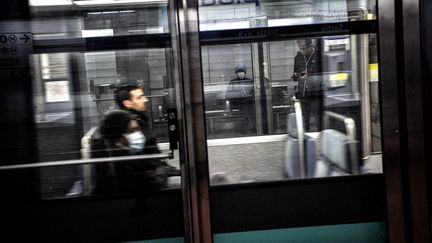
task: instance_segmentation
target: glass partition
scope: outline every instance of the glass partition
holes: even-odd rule
[[[72,53],[52,53],[36,54],[32,55],[33,73],[33,93],[34,113],[36,125],[36,140],[38,141],[37,162],[41,162],[101,157],[103,153],[97,156],[91,147],[97,147],[96,143],[101,122],[109,110],[119,109],[114,99],[114,92],[117,87],[125,83],[135,83],[144,87],[144,94],[148,97],[148,101],[146,114],[149,120],[148,132],[156,138],[163,153],[168,153],[168,127],[167,114],[169,89],[167,77],[166,56],[170,53],[170,49],[139,49],[135,50],[116,50],[100,52]],[[95,174],[83,175],[87,173],[95,173],[101,165],[95,165],[90,172],[86,172],[86,166],[76,166],[40,169],[41,175],[42,196],[55,197],[83,193],[73,185],[80,187],[86,180],[94,188],[96,177],[101,176]],[[178,169],[178,159],[174,163]]]
[[[206,110],[210,173],[216,175],[220,174],[223,180],[214,179],[213,183],[237,183],[334,176],[370,173],[382,173],[382,166],[378,88],[378,63],[375,34],[312,37],[280,41],[202,46],[203,73],[205,85],[204,91]]]
[[[41,40],[80,38],[99,37],[122,36],[149,34],[156,34],[169,33],[168,1],[83,1],[79,0],[71,1],[43,1],[33,0],[29,2],[31,9],[32,16],[36,18],[32,21],[34,40]],[[62,18],[55,18],[61,13]]]
[[[300,1],[293,0],[287,1],[263,0],[199,0],[200,31],[204,31],[253,28],[258,27],[292,26],[297,25],[335,23],[349,21],[370,20],[375,19],[376,9],[376,1],[348,1],[344,0],[336,1],[322,0]]]
[[[40,198],[46,199],[88,196],[143,193],[152,186],[162,182],[163,188],[180,187],[180,178],[178,154],[173,158],[168,139],[168,110],[176,107],[176,87],[174,51],[171,45],[167,1],[41,1],[33,0],[29,2],[32,16],[30,23],[33,54],[29,53],[31,70],[31,110],[34,122],[34,152],[33,162],[51,162],[76,161],[93,159],[123,156],[124,162],[99,163],[80,165],[56,166],[36,169],[38,173]],[[145,110],[136,113],[131,112],[131,120],[121,142],[128,145],[127,153],[118,154],[108,145],[106,132],[100,130],[107,121],[108,114],[116,110],[133,108],[121,107],[115,100],[116,90],[128,84],[133,84],[142,87]],[[135,132],[136,123],[142,128],[144,147],[143,152],[135,153],[130,146],[134,142],[126,136]],[[121,190],[121,180],[128,181],[130,188]],[[143,156],[142,159],[124,159],[128,156]],[[161,163],[165,172],[154,171]],[[129,180],[125,171],[132,172]],[[145,158],[148,154],[157,158]],[[151,175],[145,173],[157,173]]]

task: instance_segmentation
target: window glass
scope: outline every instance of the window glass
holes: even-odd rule
[[[322,0],[300,1],[248,0],[199,0],[200,30],[203,31],[233,29],[239,29],[261,27],[290,26],[310,24],[331,23],[375,19],[375,1],[347,1],[343,0],[337,1]]]
[[[226,183],[279,180],[382,172],[380,125],[378,90],[379,81],[375,34],[329,36],[280,41],[243,44],[215,45],[202,47],[202,55],[207,125],[210,173],[214,175],[221,174]],[[212,184],[221,182],[215,179]]]
[[[81,38],[134,35],[169,33],[168,20],[168,6],[167,1],[72,1],[42,1],[34,0],[29,2],[31,7],[31,12],[34,19],[31,24],[32,24],[34,39],[39,40]],[[57,19],[58,14],[63,16]]]
[[[218,46],[202,47],[202,63],[204,79],[204,92],[207,122],[207,129],[209,138],[251,135],[256,135],[254,106],[255,106],[254,84],[253,80],[248,77],[253,77],[252,56],[251,44],[239,44],[237,45],[226,45],[222,48]],[[244,64],[245,79],[249,82],[237,82],[236,68],[237,64]],[[248,131],[241,126],[249,126]],[[243,99],[247,99],[247,101],[238,100],[236,97]],[[248,113],[243,112],[247,106]],[[225,98],[233,95],[232,99]]]
[[[67,160],[77,160],[129,155],[139,155],[156,154],[167,157],[157,160],[157,169],[161,163],[166,170],[162,175],[149,173],[156,168],[156,160],[126,161],[119,163],[101,163],[89,165],[60,166],[37,169],[39,181],[40,196],[45,199],[65,197],[130,193],[141,193],[164,179],[164,187],[180,186],[178,154],[175,159],[168,159],[169,150],[167,109],[176,107],[175,70],[169,32],[168,1],[87,1],[83,0],[69,1],[29,0],[32,18],[29,23],[34,52],[30,55],[31,77],[32,111],[34,119],[34,153],[33,162],[59,162]],[[138,114],[131,115],[118,143],[109,143],[102,131],[102,124],[107,124],[108,113],[121,108],[115,101],[115,93],[118,88],[131,83],[142,86],[144,96],[138,96],[146,100],[146,109]],[[136,124],[144,128],[140,137],[144,144],[138,142]],[[127,145],[123,146],[128,153],[119,154],[116,149],[119,144]],[[143,146],[139,153],[134,151]]]
[[[148,99],[146,115],[148,119],[149,131],[157,140],[159,149],[167,152],[168,132],[166,113],[168,91],[166,56],[172,52],[168,49],[137,49],[133,50],[117,50],[98,52],[74,53],[52,53],[36,54],[32,55],[33,81],[33,97],[36,131],[38,162],[66,160],[110,156],[102,150],[97,152],[97,137],[100,137],[100,125],[107,112],[119,108],[114,101],[114,90],[123,83],[136,83],[144,87],[144,93]],[[82,187],[85,181],[91,186],[95,186],[96,180],[103,176],[97,174],[101,165],[72,166],[47,168],[40,169],[41,177],[41,192],[43,197],[60,197],[68,194],[73,195],[78,193],[78,189],[73,192],[73,186]],[[169,162],[176,164],[178,160]]]

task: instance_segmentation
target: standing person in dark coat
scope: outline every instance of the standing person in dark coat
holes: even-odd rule
[[[305,131],[308,132],[314,131],[315,132],[321,130],[321,121],[323,96],[322,87],[322,82],[316,74],[321,73],[321,64],[319,51],[317,49],[313,44],[311,39],[302,39],[296,41],[300,50],[297,53],[294,60],[294,68],[292,78],[292,80],[296,82],[296,98],[300,100],[304,119]]]
[[[238,109],[242,117],[242,132],[252,135],[256,133],[255,112],[255,102],[254,85],[254,81],[250,78],[246,76],[247,69],[245,65],[239,63],[235,68],[236,77],[230,81],[226,90],[225,91],[225,100],[228,102],[230,110]]]

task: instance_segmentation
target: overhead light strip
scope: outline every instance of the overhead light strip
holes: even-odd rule
[[[73,5],[72,0],[29,0],[29,5],[32,6],[36,6],[34,7],[41,6],[64,6]]]
[[[72,3],[78,6],[88,6],[107,5],[116,5],[135,4],[152,4],[163,3],[167,3],[167,0],[76,0]]]

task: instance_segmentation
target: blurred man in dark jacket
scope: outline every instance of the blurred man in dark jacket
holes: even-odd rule
[[[292,81],[296,81],[296,98],[300,100],[304,119],[305,131],[308,132],[313,131],[315,132],[321,130],[321,120],[323,96],[322,87],[322,81],[317,74],[321,73],[321,66],[320,56],[317,49],[313,44],[311,39],[302,39],[296,41],[300,50],[297,53],[294,60],[294,68],[292,77]]]

